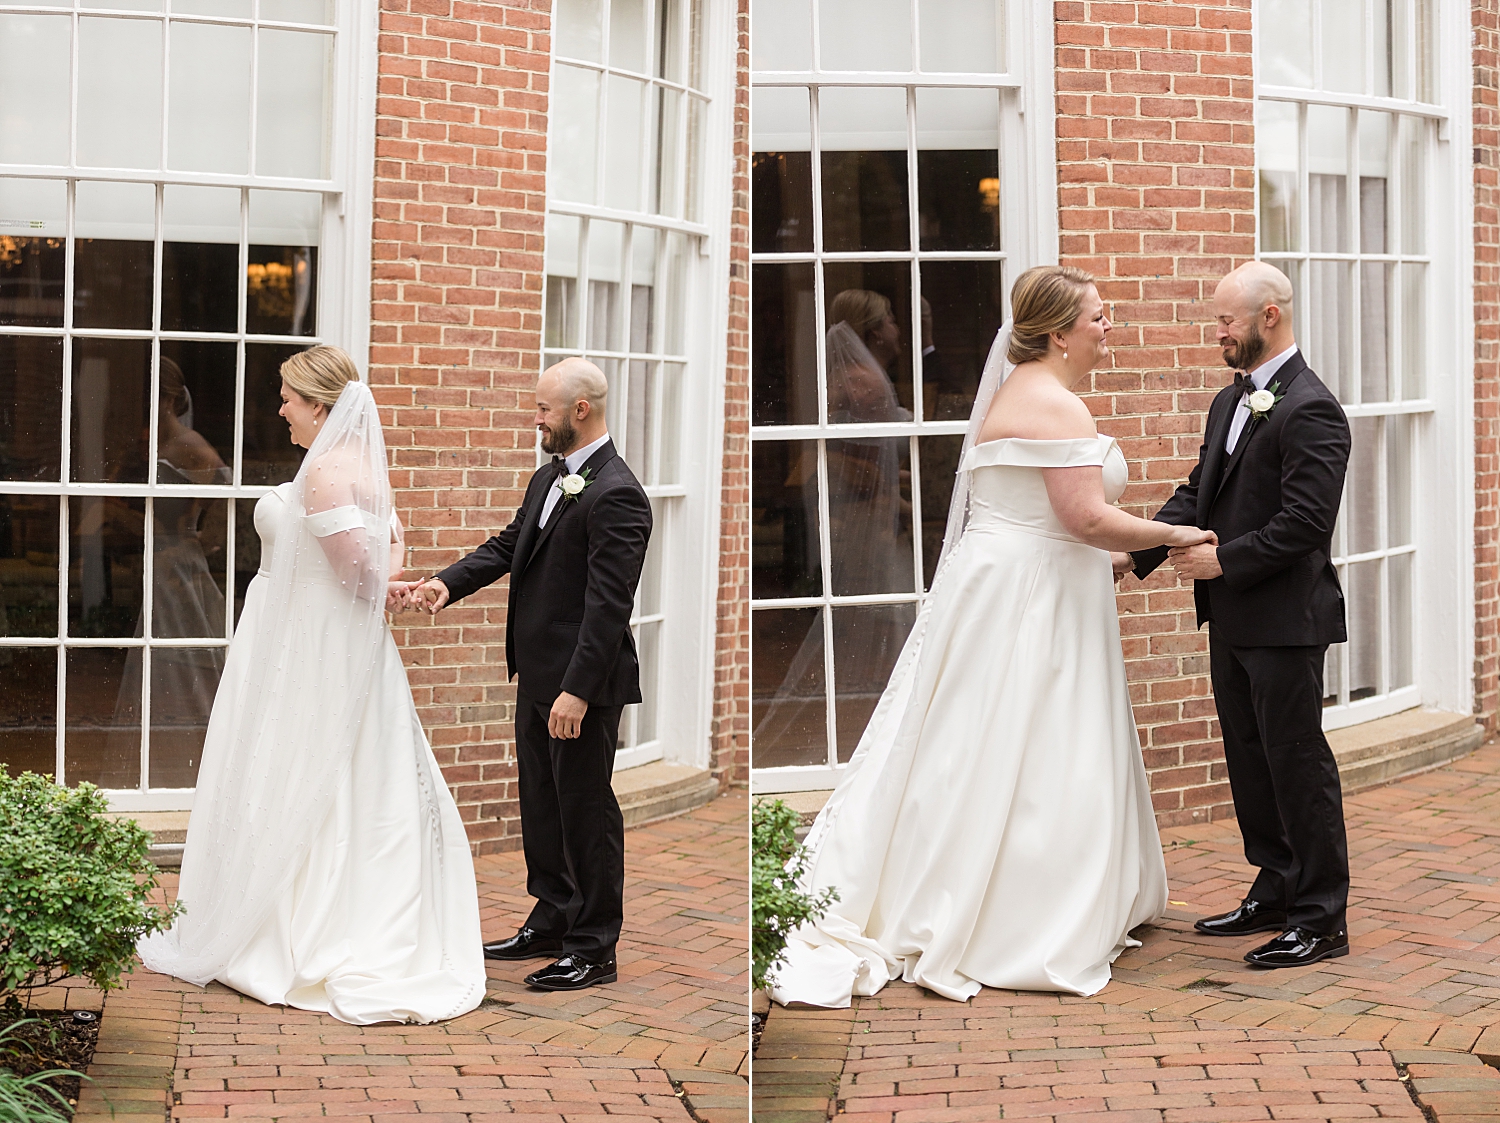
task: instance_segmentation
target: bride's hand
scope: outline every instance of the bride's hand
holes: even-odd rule
[[[412,583],[399,581],[388,582],[385,608],[387,612],[396,613],[402,612],[411,607],[411,597]]]

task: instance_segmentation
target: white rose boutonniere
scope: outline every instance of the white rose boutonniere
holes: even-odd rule
[[[1285,392],[1279,392],[1279,383],[1272,383],[1268,388],[1256,390],[1250,394],[1247,402],[1252,418],[1257,421],[1266,417],[1285,396]]]
[[[586,469],[580,474],[567,474],[559,479],[557,485],[564,500],[576,500],[586,488],[592,484],[591,469]]]

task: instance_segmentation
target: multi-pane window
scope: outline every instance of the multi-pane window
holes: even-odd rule
[[[143,0],[87,15],[67,3],[0,12],[0,37],[13,64],[0,73],[0,667],[0,762],[121,792],[122,806],[176,806],[195,782],[207,719],[244,589],[260,563],[251,516],[255,496],[294,475],[300,456],[279,416],[279,365],[288,355],[324,338],[321,247],[330,203],[334,64],[340,38],[326,0],[178,0],[170,13]]]
[[[1438,127],[1448,114],[1434,103],[1432,5],[1424,0],[1260,0],[1258,23],[1277,32],[1260,36],[1257,160],[1259,187],[1259,256],[1287,272],[1295,289],[1294,324],[1310,364],[1338,396],[1349,416],[1353,445],[1333,558],[1345,592],[1350,642],[1330,648],[1325,669],[1325,722],[1332,727],[1417,703],[1414,610],[1419,563],[1413,508],[1419,444],[1433,406],[1429,300],[1434,262],[1447,260],[1434,240],[1429,183]]]
[[[1016,169],[1002,165],[1002,141],[1014,128],[1016,83],[1005,64],[1005,7],[992,0],[757,0],[752,10],[752,751],[759,784],[774,787],[825,786],[854,750],[934,574],[964,430],[986,356],[1003,319],[1004,291],[1012,278],[1001,198],[1014,189]]]
[[[610,385],[608,418],[612,439],[652,499],[655,527],[632,623],[641,663],[643,704],[628,708],[622,723],[620,766],[660,757],[663,639],[670,631],[666,566],[678,528],[679,504],[687,492],[682,460],[683,403],[688,379],[704,377],[702,359],[694,361],[695,319],[710,311],[702,299],[707,283],[699,261],[710,232],[703,215],[703,143],[711,102],[706,86],[704,0],[562,0],[556,5],[546,232],[545,363],[571,355],[587,357],[604,371]]]

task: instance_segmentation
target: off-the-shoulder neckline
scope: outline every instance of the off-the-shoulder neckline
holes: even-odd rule
[[[977,449],[1008,442],[1018,442],[1039,445],[1071,444],[1081,442],[1102,440],[1113,441],[1112,437],[1097,433],[1091,438],[1056,438],[1052,439],[1011,437],[1003,437],[976,443],[972,448]]]

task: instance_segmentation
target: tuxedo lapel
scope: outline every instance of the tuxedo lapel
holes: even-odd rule
[[[1224,395],[1229,404],[1227,409],[1221,409],[1216,418],[1211,411],[1205,438],[1206,446],[1203,475],[1200,484],[1200,518],[1207,515],[1223,475],[1227,434],[1236,406],[1233,396]]]
[[[1229,455],[1227,462],[1212,494],[1215,499],[1241,460],[1254,434],[1261,426],[1261,420],[1252,413],[1240,435],[1233,453]],[[1289,359],[1270,381],[1277,386],[1278,397],[1284,393],[1302,372],[1308,368],[1299,351]],[[1225,442],[1221,439],[1220,446]]]
[[[518,537],[511,568],[513,586],[524,571],[535,549],[538,536],[538,524],[545,501],[546,486],[532,502],[532,509],[535,513],[523,525]],[[552,475],[550,465],[538,469],[529,488],[535,485],[535,480],[539,477],[546,477]]]
[[[569,507],[576,505],[580,499],[560,496],[546,524],[537,531],[527,559],[540,551],[550,537],[553,531],[564,519]],[[608,440],[593,453],[580,469],[580,473],[588,472],[591,480],[597,479],[600,469],[616,455],[612,440]],[[543,508],[539,507],[538,519]],[[542,498],[545,503],[545,493]]]

